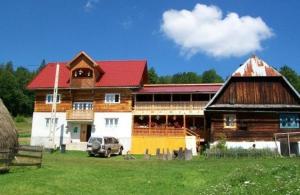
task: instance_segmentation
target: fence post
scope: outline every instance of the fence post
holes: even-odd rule
[[[289,157],[290,155],[290,142],[289,133],[287,134],[288,142],[288,147]]]

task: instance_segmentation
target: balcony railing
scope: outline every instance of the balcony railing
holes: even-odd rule
[[[66,112],[66,116],[67,120],[71,120],[84,121],[90,121],[94,120],[94,114],[93,110],[67,110]]]
[[[181,112],[189,113],[192,112],[195,114],[203,114],[203,110],[206,105],[209,102],[205,101],[187,101],[185,102],[135,102],[135,105],[133,109],[135,114],[145,114],[150,113],[154,114],[167,113],[165,114],[172,113],[177,114]]]
[[[133,131],[133,135],[136,136],[185,136],[186,134],[186,132],[184,128],[144,128],[134,127]]]

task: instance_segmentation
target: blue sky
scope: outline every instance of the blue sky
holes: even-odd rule
[[[300,29],[299,25],[300,13],[300,1],[245,0],[239,1],[228,0],[220,1],[167,0],[161,1],[155,0],[151,1],[131,0],[50,0],[46,1],[31,0],[17,1],[11,0],[7,1],[3,0],[0,4],[0,41],[1,45],[0,62],[12,61],[16,66],[25,66],[33,70],[44,58],[47,62],[71,60],[81,50],[85,51],[93,58],[99,60],[122,59],[147,59],[149,67],[154,67],[160,75],[172,74],[185,71],[193,71],[199,73],[212,68],[225,78],[230,74],[253,53],[264,59],[267,63],[277,68],[285,64],[300,72]],[[208,24],[210,34],[202,26],[201,20],[193,27],[188,26],[189,21],[184,20],[181,26],[181,10],[185,9],[187,13],[192,13],[197,4],[202,6],[203,10],[217,10],[223,14],[218,20],[219,28],[214,25]],[[250,16],[252,22],[241,26],[240,30],[233,27],[238,24],[242,16]],[[225,22],[229,13],[238,14],[237,20],[232,20],[231,26]],[[172,9],[174,14],[164,19],[163,15]],[[180,28],[172,26],[166,24],[177,22]],[[232,42],[236,42],[229,50],[226,46]],[[186,39],[190,36],[182,36],[182,34],[191,34],[192,38]],[[194,31],[198,31],[202,36],[198,36]],[[221,52],[215,51],[224,46]],[[258,25],[258,16],[262,22]],[[254,33],[258,35],[250,38]],[[256,45],[251,43],[257,41]],[[201,10],[197,13],[202,14]]]

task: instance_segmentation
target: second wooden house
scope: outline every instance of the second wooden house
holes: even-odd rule
[[[210,137],[209,141],[212,143],[225,138],[229,147],[238,147],[249,148],[253,147],[260,148],[279,148],[280,142],[274,139],[276,133],[288,133],[300,131],[299,119],[300,115],[300,97],[298,93],[284,76],[256,56],[253,56],[236,70],[205,108],[206,128],[210,133]],[[299,151],[298,146],[299,139],[294,138],[291,141],[296,153]]]

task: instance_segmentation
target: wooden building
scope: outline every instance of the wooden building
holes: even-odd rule
[[[299,94],[287,80],[287,79],[274,69],[256,56],[253,56],[236,70],[205,108],[206,129],[210,134],[210,142],[218,141],[221,137],[225,137],[229,147],[242,147],[246,148],[253,147],[257,147],[261,148],[266,147],[275,148],[278,143],[274,142],[274,134],[282,132],[296,132],[300,130],[299,122],[300,106],[300,101]],[[298,143],[298,140],[293,141]]]
[[[180,147],[192,149],[196,153],[196,142],[204,141],[208,137],[204,130],[204,115],[203,110],[205,106],[223,84],[147,85],[147,62],[143,60],[130,60],[96,61],[83,52],[81,52],[68,62],[59,62],[58,101],[55,122],[55,145],[66,144],[68,149],[85,150],[88,139],[92,136],[112,136],[118,138],[124,146],[124,151],[130,151],[134,153],[143,153],[147,147],[151,153],[155,153],[156,148],[176,149]],[[53,93],[56,63],[48,63],[27,87],[35,92],[35,100],[31,140],[31,145],[46,145],[49,140],[49,131]]]

